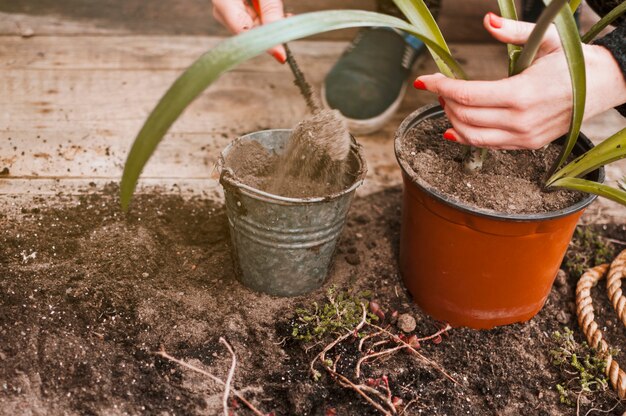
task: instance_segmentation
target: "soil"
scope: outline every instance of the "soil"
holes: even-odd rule
[[[309,376],[309,361],[336,336],[331,334],[319,343],[304,344],[290,337],[295,309],[323,303],[327,289],[334,284],[339,290],[370,291],[383,310],[409,314],[417,320],[417,336],[429,335],[441,326],[413,305],[402,284],[396,263],[399,233],[400,189],[393,188],[355,200],[337,250],[335,264],[323,288],[299,298],[275,298],[248,290],[234,279],[227,220],[222,204],[155,193],[137,195],[130,213],[120,213],[115,186],[76,198],[58,196],[34,201],[15,215],[5,211],[0,218],[0,415],[55,415],[222,415],[222,388],[205,377],[152,354],[162,347],[170,354],[225,379],[231,357],[218,340],[223,336],[233,347],[238,360],[234,381],[236,387],[267,415],[378,415],[368,403],[324,374],[318,382]],[[571,376],[551,365],[549,352],[554,346],[549,334],[569,325],[580,342],[583,336],[576,324],[574,309],[575,276],[564,274],[558,278],[544,309],[531,321],[487,331],[452,329],[439,343],[423,342],[420,352],[441,365],[459,384],[452,383],[438,372],[407,354],[399,353],[364,366],[362,379],[387,375],[392,393],[411,405],[403,414],[454,415],[576,415],[576,408],[559,403],[556,384]],[[608,343],[614,346],[626,345],[626,334],[600,287],[593,292],[599,324],[606,327]],[[622,415],[626,406],[609,390],[580,400],[580,415],[593,408],[609,410],[608,415]],[[626,241],[626,226],[611,225],[597,230],[615,240]],[[355,357],[354,341],[341,350],[346,360]],[[251,414],[240,402],[232,414]]]
[[[471,207],[508,214],[524,214],[556,211],[570,206],[585,197],[582,193],[565,190],[545,192],[542,187],[553,161],[557,159],[561,146],[553,144],[538,150],[513,150],[490,151],[481,170],[475,173],[466,173],[463,168],[463,161],[466,147],[453,142],[442,139],[443,133],[451,126],[446,117],[425,119],[410,130],[401,144],[400,153],[401,159],[407,161],[412,170],[410,174],[419,184]]]
[[[339,192],[351,186],[361,175],[361,167],[353,151],[345,160],[333,160],[329,155],[331,133],[323,125],[309,119],[298,124],[285,149],[280,148],[270,152],[257,141],[242,141],[237,143],[226,158],[224,166],[231,171],[235,178],[247,185],[277,195],[296,198],[323,197]],[[327,141],[325,146],[319,147],[318,140],[322,136]]]

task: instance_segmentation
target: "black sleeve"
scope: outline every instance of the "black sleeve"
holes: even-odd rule
[[[617,28],[607,35],[595,41],[594,43],[602,46],[608,49],[612,53],[620,68],[625,81],[626,83],[626,23],[622,22]],[[626,103],[615,108],[623,115],[626,117]]]

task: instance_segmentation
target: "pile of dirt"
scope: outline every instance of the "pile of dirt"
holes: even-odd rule
[[[550,168],[559,155],[561,146],[553,144],[537,150],[512,150],[490,151],[481,170],[474,173],[464,172],[463,161],[467,147],[442,139],[443,134],[451,125],[445,116],[424,120],[411,129],[406,135],[400,146],[400,158],[407,162],[411,169],[410,175],[421,185],[469,206],[502,213],[513,214],[539,213],[556,211],[570,206],[584,198],[582,193],[565,190],[546,192],[542,189]]]
[[[203,200],[156,194],[138,195],[129,214],[120,214],[114,186],[101,193],[87,195],[62,206],[53,200],[40,200],[39,206],[25,206],[19,215],[0,218],[0,413],[14,415],[39,414],[186,414],[222,414],[222,388],[208,379],[153,354],[162,347],[172,355],[225,379],[230,363],[230,355],[218,341],[223,336],[233,347],[239,361],[233,383],[267,415],[378,415],[367,402],[326,375],[314,382],[309,371],[310,360],[335,336],[331,335],[316,344],[303,344],[290,336],[295,308],[324,303],[327,288],[334,284],[339,290],[368,291],[387,312],[394,310],[412,315],[417,321],[416,334],[428,335],[441,326],[413,305],[399,278],[397,264],[401,191],[396,188],[355,200],[337,251],[335,263],[324,287],[306,296],[284,299],[252,292],[238,283],[231,263],[227,219],[222,205]],[[574,304],[575,276],[562,275],[556,283],[544,309],[530,322],[484,331],[453,329],[439,343],[425,342],[420,350],[424,355],[437,362],[460,383],[456,385],[409,354],[396,354],[364,366],[362,380],[387,376],[394,395],[411,404],[404,414],[455,415],[465,414],[540,415],[576,414],[576,409],[560,403],[555,386],[568,376],[550,364],[551,333],[566,326],[576,330],[579,342],[583,338],[575,323]],[[606,327],[609,344],[626,346],[626,335],[600,287],[593,293],[600,327]],[[606,414],[621,415],[626,408],[609,389],[592,400],[581,394],[580,415],[592,408],[612,410]],[[626,228],[622,224],[599,231],[620,241],[626,240]],[[350,343],[341,351],[345,360],[353,359],[356,348]],[[239,415],[252,414],[240,403],[233,413]]]

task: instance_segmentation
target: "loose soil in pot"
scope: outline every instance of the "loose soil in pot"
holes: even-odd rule
[[[408,131],[401,143],[398,155],[412,167],[411,177],[422,186],[432,189],[464,204],[472,207],[510,214],[525,214],[557,211],[572,205],[584,197],[582,193],[566,190],[543,192],[542,187],[553,161],[558,157],[561,146],[553,144],[538,150],[490,151],[481,170],[472,174],[464,172],[463,165],[465,147],[443,139],[443,133],[451,126],[446,117],[425,119]]]
[[[14,215],[7,212],[15,202],[4,196],[0,217],[0,414],[20,416],[29,414],[108,415],[136,414],[221,415],[222,389],[202,376],[154,355],[161,346],[170,354],[225,379],[231,357],[217,339],[224,336],[234,348],[238,361],[234,382],[267,415],[378,415],[359,395],[340,387],[325,374],[316,382],[310,377],[309,361],[335,337],[330,335],[315,343],[304,344],[291,338],[294,310],[326,302],[326,290],[333,284],[340,290],[369,291],[389,316],[392,310],[411,314],[417,321],[417,336],[431,335],[439,326],[419,311],[403,288],[396,264],[399,234],[400,188],[394,188],[355,200],[339,244],[335,264],[325,287],[308,295],[291,299],[280,299],[252,292],[236,282],[231,262],[227,221],[222,204],[155,193],[137,196],[129,215],[120,214],[115,187],[76,199],[59,196],[36,200]],[[412,403],[406,415],[551,415],[576,414],[576,407],[561,404],[555,386],[572,378],[551,364],[551,333],[568,325],[581,343],[583,336],[577,327],[574,309],[575,275],[559,275],[545,307],[531,322],[485,331],[453,329],[438,344],[423,342],[420,351],[459,381],[458,386],[408,354],[400,353],[363,366],[363,380],[387,375],[394,395]],[[598,324],[607,328],[607,341],[613,346],[626,346],[626,335],[601,286],[592,291]],[[610,391],[579,399],[581,416],[592,408],[611,409],[608,415],[621,415],[626,409]],[[623,224],[593,229],[620,242],[626,240]],[[343,346],[342,361],[355,363],[355,342]],[[239,402],[235,415],[251,415]],[[617,358],[621,365],[626,365],[623,355]],[[616,249],[625,245],[610,243]]]

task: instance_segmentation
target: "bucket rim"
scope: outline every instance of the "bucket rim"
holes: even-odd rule
[[[220,154],[218,159],[217,168],[220,173],[220,182],[224,186],[234,187],[251,197],[269,202],[288,205],[302,205],[330,201],[351,193],[355,191],[364,181],[367,171],[366,163],[363,154],[361,145],[356,142],[354,136],[350,135],[351,141],[350,151],[354,153],[359,164],[359,169],[355,176],[354,182],[348,188],[325,196],[300,198],[282,196],[267,192],[246,184],[242,182],[233,174],[231,170],[225,167],[225,161],[229,153],[241,142],[256,140],[255,137],[261,133],[277,133],[281,134],[290,133],[293,129],[266,129],[249,133],[238,137],[226,146]]]
[[[410,173],[416,173],[400,155],[400,144],[409,130],[420,122],[427,119],[441,116],[444,112],[442,107],[438,104],[428,104],[419,108],[407,116],[396,131],[394,142],[394,151],[396,159],[401,168],[404,177],[409,179],[411,184],[437,200],[455,209],[477,216],[495,220],[509,220],[521,222],[528,222],[550,220],[565,217],[581,211],[591,204],[598,197],[594,194],[589,194],[576,203],[560,210],[541,213],[517,214],[510,214],[472,207],[454,199],[432,188],[423,186],[414,179]],[[588,150],[594,147],[593,143],[581,132],[577,141],[577,146]],[[596,182],[603,183],[605,178],[605,168],[601,167],[590,174],[597,172]]]

